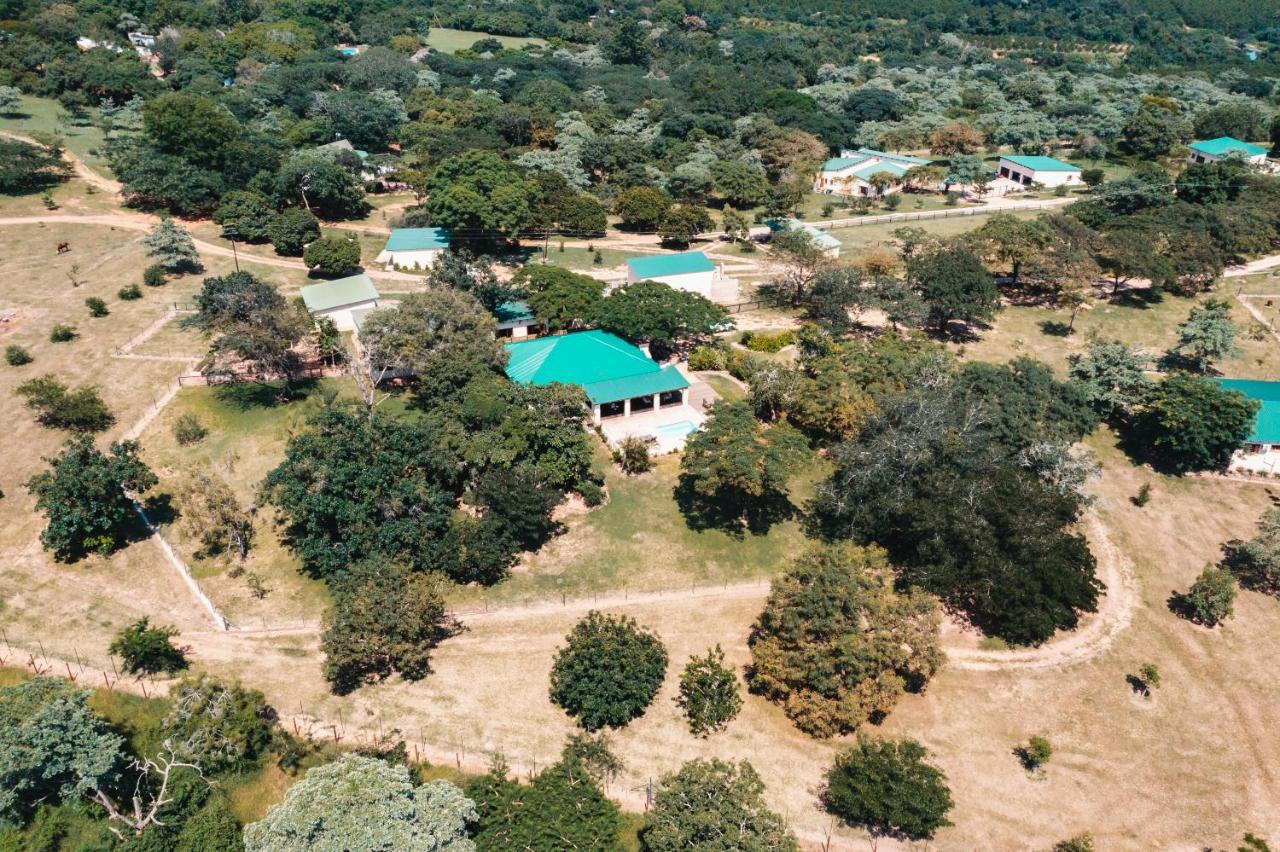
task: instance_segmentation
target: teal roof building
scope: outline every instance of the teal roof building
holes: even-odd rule
[[[398,228],[392,230],[384,250],[389,251],[412,251],[442,249],[447,249],[450,245],[450,231],[446,229],[433,227],[424,227],[420,228]]]
[[[1081,168],[1048,156],[1035,156],[1009,155],[1000,157],[1003,160],[1033,172],[1082,172]]]
[[[376,302],[380,296],[369,276],[362,273],[357,275],[302,287],[301,294],[305,305],[310,312],[314,314],[368,302]]]
[[[713,272],[716,267],[702,251],[687,251],[679,253],[654,255],[631,258],[626,261],[629,272],[629,279],[634,281]]]
[[[825,252],[837,255],[842,245],[839,239],[813,225],[794,218],[767,219],[765,223],[774,233],[781,230],[795,230],[805,233],[813,244]]]
[[[1217,379],[1218,383],[1223,389],[1236,391],[1248,398],[1259,402],[1261,406],[1253,424],[1253,428],[1246,442],[1257,444],[1280,444],[1280,382],[1242,379]]]
[[[608,332],[592,330],[507,343],[508,361],[505,369],[509,378],[517,383],[541,386],[556,383],[576,385],[583,388],[593,406],[600,406],[640,397],[685,390],[689,383],[675,366],[658,364],[637,347]]]
[[[1231,137],[1224,136],[1209,140],[1192,142],[1188,147],[1195,154],[1207,155],[1210,159],[1219,159],[1231,156],[1240,156],[1247,159],[1264,158],[1268,153],[1268,149],[1261,146],[1242,141]]]

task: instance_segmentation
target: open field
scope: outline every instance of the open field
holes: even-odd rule
[[[904,227],[919,227],[940,238],[955,236],[980,227],[986,220],[985,214],[973,214],[912,221],[886,222],[830,229],[828,233],[840,240],[845,253],[842,257],[847,257],[850,252],[876,245],[896,242],[892,232]],[[1043,211],[1004,211],[992,208],[991,213],[1008,212],[1019,218],[1033,218]]]
[[[0,130],[7,130],[29,135],[42,136],[57,134],[61,136],[65,147],[102,174],[110,176],[110,170],[101,154],[101,147],[105,139],[103,132],[96,124],[73,122],[57,101],[23,94],[21,111],[13,114],[0,116]]]
[[[484,39],[495,39],[501,43],[504,48],[519,50],[528,44],[545,45],[544,39],[497,35],[476,31],[431,27],[427,35],[427,45],[438,51],[451,54],[463,49],[468,49],[477,41]]]

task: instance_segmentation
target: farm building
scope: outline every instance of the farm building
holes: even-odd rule
[[[703,422],[704,416],[689,405],[689,381],[675,365],[659,365],[641,349],[610,333],[592,330],[508,343],[506,373],[515,382],[540,386],[555,383],[577,385],[584,390],[592,407],[594,423],[601,425],[609,442],[615,443],[628,435],[651,437],[663,451],[680,448],[685,438]]]
[[[840,241],[828,233],[812,225],[793,218],[767,220],[765,224],[775,233],[782,230],[795,230],[806,234],[814,245],[821,249],[825,255],[831,258],[838,258],[840,253],[841,245]]]
[[[430,269],[441,254],[450,247],[450,233],[447,229],[428,227],[424,228],[401,228],[393,229],[384,248],[375,259],[375,262],[385,264],[389,270],[398,267],[406,269]]]
[[[713,287],[720,274],[715,264],[700,251],[688,251],[679,253],[637,257],[627,260],[627,283],[650,280],[665,284],[675,289],[694,292],[710,299]]]
[[[516,339],[528,337],[531,329],[540,326],[528,303],[522,300],[514,300],[502,303],[493,312],[497,325],[496,333],[498,337],[509,337]]]
[[[1209,140],[1192,142],[1189,146],[1190,153],[1188,158],[1190,162],[1200,164],[1210,163],[1233,157],[1237,157],[1255,165],[1264,165],[1267,159],[1268,149],[1230,137],[1220,137]]]
[[[354,312],[378,307],[380,296],[369,277],[363,273],[354,276],[306,286],[301,289],[301,294],[306,307],[313,317],[328,317],[340,331],[352,331],[356,328]]]
[[[998,178],[1010,181],[1024,188],[1036,184],[1051,188],[1064,185],[1080,185],[1082,170],[1078,167],[1048,156],[1001,156],[998,168]]]
[[[929,164],[930,160],[867,149],[859,149],[854,151],[843,151],[841,156],[826,161],[813,183],[813,190],[818,193],[851,196],[878,197],[900,190],[907,172],[917,166]],[[880,185],[880,179],[871,180],[877,174],[885,175],[888,183]]]

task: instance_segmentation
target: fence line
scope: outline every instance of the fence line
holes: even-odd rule
[[[834,229],[866,225],[925,220],[929,219],[989,215],[1002,212],[1015,213],[1022,210],[1040,210],[1072,204],[1072,200],[1055,202],[1050,200],[997,208],[987,208],[977,207],[889,214],[879,214],[841,219],[817,220],[807,223],[818,229]]]

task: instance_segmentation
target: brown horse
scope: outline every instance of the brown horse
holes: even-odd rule
[[[57,253],[59,255],[70,251],[70,247],[69,242],[59,242],[56,247]]]

